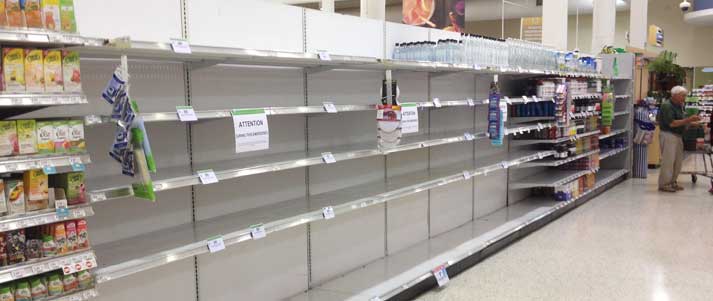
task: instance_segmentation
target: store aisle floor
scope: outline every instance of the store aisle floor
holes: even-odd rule
[[[700,178],[694,186],[689,175],[683,175],[678,179],[687,190],[675,193],[658,193],[656,184],[657,172],[650,171],[648,180],[630,179],[615,187],[452,279],[446,287],[426,293],[418,299],[424,301],[445,300],[713,300],[713,195],[708,193],[709,179]]]

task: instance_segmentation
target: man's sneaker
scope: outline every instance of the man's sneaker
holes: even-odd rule
[[[671,186],[677,191],[682,191],[685,189],[681,186],[677,184],[679,183],[675,183]]]
[[[668,186],[659,187],[659,191],[668,192],[676,192],[677,190],[673,187],[670,185],[666,185]]]

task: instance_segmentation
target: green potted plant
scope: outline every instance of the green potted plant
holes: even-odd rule
[[[648,64],[648,68],[649,72],[654,73],[654,77],[657,85],[657,90],[666,98],[668,98],[670,89],[677,85],[682,85],[685,81],[686,74],[684,69],[679,65],[675,63],[677,57],[676,53],[669,51],[664,51]]]

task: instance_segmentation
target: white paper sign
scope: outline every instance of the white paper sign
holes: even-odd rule
[[[336,163],[336,159],[335,158],[331,152],[325,152],[321,154],[322,156],[323,161],[327,164]]]
[[[415,133],[419,132],[419,121],[418,108],[415,103],[403,103],[401,110],[402,118],[401,122],[402,130],[402,134]]]
[[[177,106],[176,108],[179,119],[182,122],[193,121],[197,121],[198,119],[192,106]]]
[[[433,101],[434,106],[437,108],[443,107],[442,106],[442,105],[439,98],[434,98]]]
[[[190,45],[186,40],[178,39],[171,39],[171,46],[174,53],[187,54],[191,54],[192,52],[190,46]]]
[[[232,111],[234,126],[236,153],[247,152],[268,149],[269,147],[269,130],[267,117],[265,111],[262,109],[240,109]]]
[[[444,265],[442,265],[432,270],[433,274],[437,281],[439,287],[441,287],[445,285],[449,282],[449,277],[447,273],[446,268]]]
[[[331,102],[324,102],[323,105],[324,110],[329,113],[338,113],[338,110],[337,110],[335,105]]]
[[[225,245],[222,236],[218,236],[213,238],[208,239],[208,241],[207,245],[210,252],[211,253],[213,253],[221,251],[225,249]]]
[[[335,215],[333,207],[329,206],[328,207],[324,207],[322,210],[324,219],[331,219],[335,217]]]
[[[266,233],[264,225],[260,224],[258,225],[254,225],[250,227],[251,235],[252,239],[256,240],[259,239],[266,237]]]
[[[219,181],[215,173],[212,169],[207,169],[209,170],[203,170],[197,171],[200,180],[202,184],[206,185],[207,184],[211,184],[216,183]]]

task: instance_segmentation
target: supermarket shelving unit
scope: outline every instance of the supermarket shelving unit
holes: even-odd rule
[[[93,158],[87,181],[92,204],[71,209],[89,217],[90,235],[100,267],[96,272],[100,300],[123,300],[138,295],[175,300],[229,300],[238,290],[245,299],[385,299],[410,295],[435,284],[431,269],[444,263],[449,273],[457,273],[505,245],[539,227],[623,179],[627,173],[626,165],[590,170],[527,175],[530,170],[559,166],[575,159],[555,160],[551,150],[515,149],[510,137],[552,127],[553,118],[513,118],[505,131],[507,143],[501,147],[491,146],[485,134],[488,84],[496,74],[505,84],[535,76],[608,78],[599,74],[503,68],[389,60],[391,44],[407,39],[437,40],[453,33],[256,2],[248,13],[236,3],[183,1],[180,6],[169,0],[158,1],[160,20],[134,13],[130,8],[143,2],[129,0],[118,6],[82,1],[77,4],[79,26],[85,35],[103,38],[74,38],[81,57],[87,98],[71,99],[86,105],[71,111],[45,109],[28,113],[32,116],[79,116],[85,119],[89,152],[72,158],[35,158],[6,165],[17,170],[51,159],[57,167]],[[133,97],[138,101],[160,169],[153,179],[159,200],[153,204],[132,197],[131,179],[119,176],[118,166],[105,155],[113,129],[108,107],[99,96],[120,55],[128,55]],[[405,135],[399,147],[388,149],[377,148],[374,114],[383,72],[389,70],[399,82],[402,102],[415,102],[419,110],[419,134]],[[230,110],[237,108],[264,108],[270,120],[270,150],[235,155]],[[598,174],[596,188],[565,204],[508,190],[556,185],[582,172]],[[263,23],[266,16],[280,20],[257,33],[240,32],[238,41],[215,30],[238,21]],[[504,84],[503,101],[511,105],[552,100],[514,94]],[[180,123],[173,108],[180,105],[194,106],[198,122]],[[213,168],[220,183],[202,186],[196,171]],[[191,54],[174,53],[169,38],[188,38]],[[206,245],[220,238],[228,249],[213,254]],[[232,12],[228,18],[206,8],[214,4]],[[97,9],[111,9],[116,14],[108,18],[94,16]],[[41,109],[49,104],[35,99],[21,102]],[[600,152],[618,159],[628,148]],[[94,288],[78,296],[80,301],[98,295]],[[630,115],[617,106],[617,121]],[[324,103],[333,103],[338,113],[328,113]],[[326,163],[324,153],[332,153],[337,163]],[[572,138],[577,139],[600,133],[591,131]],[[358,45],[346,38],[360,35]],[[612,135],[627,133],[626,129],[616,129]],[[139,24],[155,24],[151,31]],[[628,92],[617,90],[623,100]],[[130,39],[112,39],[129,34]]]

